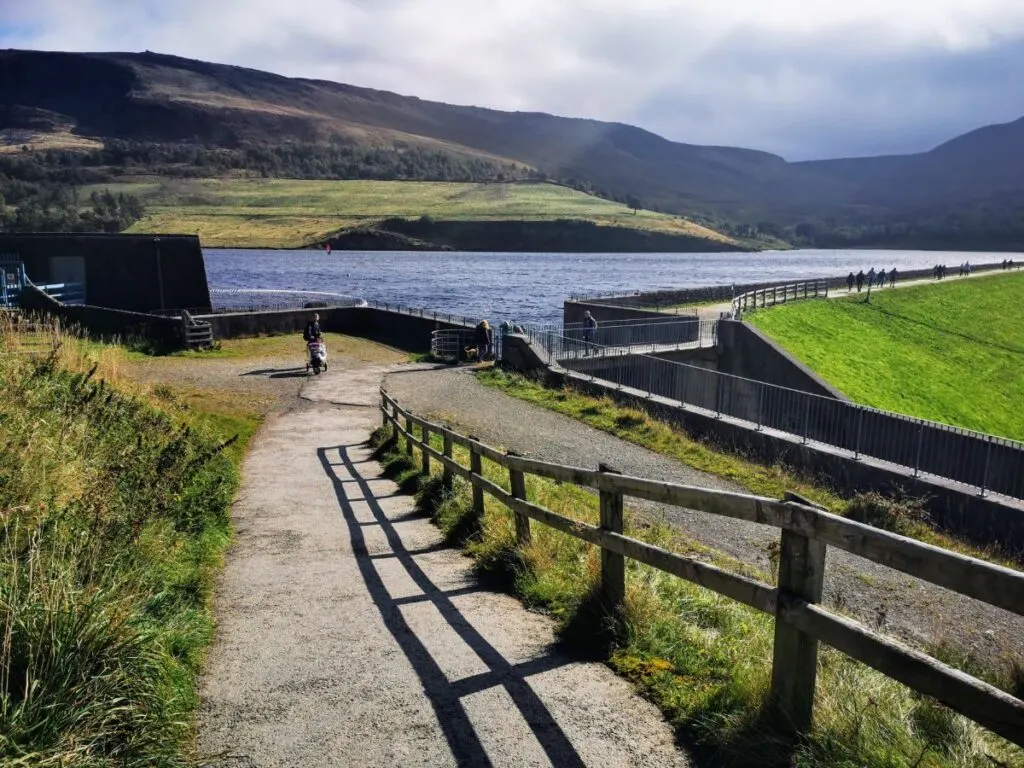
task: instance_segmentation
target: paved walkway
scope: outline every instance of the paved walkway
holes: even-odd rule
[[[552,621],[527,611],[513,598],[483,590],[472,579],[469,559],[441,545],[440,533],[382,473],[363,443],[379,420],[376,389],[386,373],[396,367],[369,366],[329,372],[306,383],[294,408],[271,419],[260,432],[245,463],[241,493],[233,511],[236,535],[216,602],[219,629],[202,682],[198,749],[217,766],[685,766],[688,758],[675,747],[673,733],[653,706],[633,694],[631,687],[601,664],[575,662],[555,651]]]

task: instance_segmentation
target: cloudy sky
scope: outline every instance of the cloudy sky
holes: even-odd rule
[[[637,124],[680,142],[748,146],[795,159],[921,151],[974,127],[1024,117],[1024,2],[1017,0],[554,0],[0,0],[0,48],[156,51],[268,70],[286,75],[324,78],[455,103],[599,118]]]

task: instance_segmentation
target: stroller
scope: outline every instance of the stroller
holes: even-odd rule
[[[326,346],[322,338],[317,338],[307,341],[307,357],[306,368],[307,374],[311,367],[315,375],[319,374],[321,370],[327,371],[327,357]]]

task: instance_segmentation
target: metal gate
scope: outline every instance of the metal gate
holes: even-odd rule
[[[20,262],[8,261],[10,262],[0,262],[0,308],[11,309],[18,307],[20,294],[25,282],[25,276],[24,265]]]

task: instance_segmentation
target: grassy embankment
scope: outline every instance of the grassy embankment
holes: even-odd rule
[[[1024,272],[959,279],[951,278],[941,283],[872,293],[869,305],[863,295],[825,301],[798,302],[752,313],[748,319],[846,395],[860,403],[1024,441],[1024,314],[1019,310],[1024,294]]]
[[[191,408],[166,385],[145,389],[120,376],[128,360],[124,348],[88,343],[51,329],[22,335],[5,328],[0,358],[0,510],[3,514],[0,563],[0,761],[7,765],[60,766],[186,765],[196,701],[195,680],[213,629],[210,602],[215,576],[230,534],[228,509],[238,481],[237,466],[260,417],[241,406],[191,396]]]
[[[557,620],[562,641],[575,652],[605,660],[662,709],[686,745],[711,765],[764,765],[889,767],[1024,765],[1024,753],[937,704],[828,648],[822,648],[816,700],[816,726],[790,755],[763,709],[770,678],[773,619],[708,591],[632,561],[627,561],[627,600],[621,624],[612,628],[600,612],[597,594],[601,559],[596,548],[534,522],[532,545],[518,551],[510,513],[488,496],[481,521],[472,514],[468,486],[460,481],[446,493],[437,474],[427,480],[417,475],[418,464],[387,443],[387,434],[379,429],[374,438],[393,477],[407,490],[420,489],[420,504],[431,513],[448,540],[475,558],[478,574],[509,589],[529,606],[551,613]],[[700,546],[670,526],[635,518],[627,512],[626,534],[766,580],[772,577]],[[577,487],[526,476],[528,498],[556,512],[594,525],[598,522],[597,498]],[[484,476],[508,490],[508,473],[484,459]],[[467,466],[467,452],[456,447],[455,458]],[[440,437],[432,435],[432,441],[440,448]]]
[[[198,232],[204,245],[212,247],[296,247],[322,241],[341,230],[370,226],[390,217],[416,219],[425,215],[439,221],[549,221],[572,218],[601,225],[704,238],[714,242],[731,242],[728,237],[679,217],[642,210],[635,214],[625,206],[557,185],[540,183],[491,184],[433,182],[263,180],[244,178],[174,180],[155,177],[139,177],[83,189],[83,200],[93,189],[136,194],[144,201],[148,214],[128,231],[134,233]]]

